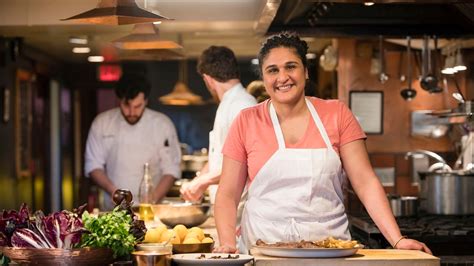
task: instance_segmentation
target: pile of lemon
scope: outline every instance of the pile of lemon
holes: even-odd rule
[[[163,243],[168,242],[172,244],[190,244],[209,243],[213,243],[213,239],[204,235],[204,231],[198,227],[193,227],[188,229],[187,227],[181,224],[176,225],[173,229],[168,229],[165,224],[161,224],[155,227],[148,228],[143,242],[148,243]]]

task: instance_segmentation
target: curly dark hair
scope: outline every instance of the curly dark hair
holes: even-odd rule
[[[294,32],[284,31],[268,37],[262,44],[258,55],[259,67],[259,73],[262,78],[262,73],[261,69],[262,67],[263,61],[272,49],[280,47],[293,48],[296,52],[298,56],[301,60],[305,68],[307,67],[307,63],[306,56],[308,50],[308,46],[305,41],[300,39],[298,35]]]
[[[145,76],[141,74],[137,73],[130,73],[126,74],[123,74],[116,86],[115,89],[116,96],[121,100],[130,100],[135,98],[140,92],[144,92],[145,99],[149,99],[148,98],[150,94],[151,87]]]
[[[225,82],[231,79],[240,79],[240,73],[237,61],[234,52],[230,49],[224,46],[211,46],[203,51],[198,61],[197,68],[197,72],[201,75],[206,74],[210,76],[216,80],[220,82]]]

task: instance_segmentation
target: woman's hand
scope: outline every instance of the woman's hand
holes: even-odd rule
[[[399,241],[396,246],[396,249],[411,250],[419,250],[427,253],[432,255],[432,253],[430,249],[423,243],[413,239],[405,238]]]
[[[239,253],[237,252],[238,250],[234,247],[233,247],[226,245],[222,245],[224,246],[220,246],[213,249],[213,253]]]

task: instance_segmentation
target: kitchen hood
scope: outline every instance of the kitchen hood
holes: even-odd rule
[[[167,20],[171,20],[171,19],[145,10],[139,7],[134,0],[99,0],[97,7],[88,11],[82,13],[65,19],[60,19],[64,21],[71,20],[82,23],[112,25],[119,25],[134,24],[152,22]]]
[[[177,43],[173,41],[168,40],[164,40],[159,37],[159,31],[157,27],[152,23],[144,23],[142,24],[135,24],[131,34],[113,41],[114,45],[118,48],[122,49],[135,50],[158,49],[178,49],[183,47]]]

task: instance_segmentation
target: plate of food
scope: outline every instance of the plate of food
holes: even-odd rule
[[[266,243],[259,239],[254,247],[255,248],[264,255],[280,257],[322,257],[326,258],[333,257],[345,257],[353,255],[358,251],[356,250],[363,248],[363,245],[354,240],[346,240],[336,239],[332,237],[327,238],[319,241],[308,241],[302,240],[298,242],[286,242]]]
[[[240,266],[252,260],[253,260],[253,256],[242,254],[217,253],[188,253],[186,254],[178,254],[172,256],[173,261],[178,265],[184,266],[189,265],[219,265],[236,266]]]

